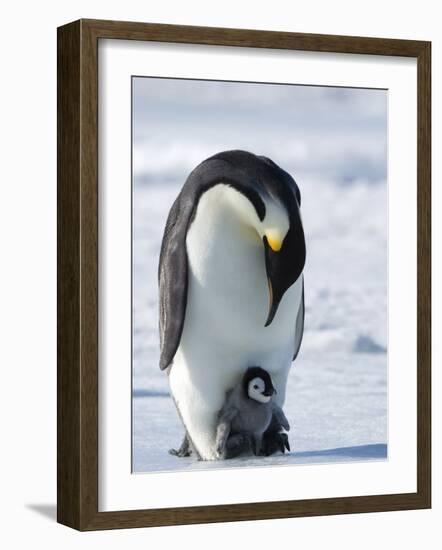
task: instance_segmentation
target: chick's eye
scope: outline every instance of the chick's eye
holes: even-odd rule
[[[253,387],[254,389],[258,389],[258,385],[255,384]]]

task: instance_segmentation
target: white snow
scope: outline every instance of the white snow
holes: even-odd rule
[[[254,84],[234,102],[242,85],[226,83],[220,86],[181,82],[165,80],[136,79],[134,89],[133,300],[133,472],[145,472],[212,468],[385,459],[387,455],[387,236],[386,135],[386,92],[274,86],[263,91]],[[199,462],[192,458],[180,459],[168,454],[168,448],[180,446],[183,430],[168,389],[167,377],[158,367],[157,265],[162,233],[169,208],[190,170],[199,162],[211,154],[230,148],[242,148],[270,156],[296,178],[302,192],[302,213],[307,243],[307,261],[305,269],[306,321],[301,351],[291,371],[284,410],[291,426],[289,436],[292,453],[264,458],[244,458],[226,461]]]

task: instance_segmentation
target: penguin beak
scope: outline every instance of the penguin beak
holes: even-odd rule
[[[267,397],[267,396],[271,396],[276,393],[275,387],[274,389],[273,387],[263,392],[263,395]]]
[[[276,313],[278,307],[278,303],[274,300],[273,286],[270,277],[267,277],[268,284],[269,290],[269,309],[267,319],[265,325],[265,327],[269,326],[273,320],[274,317]]]
[[[273,229],[266,231],[263,239],[266,252],[268,248],[274,253],[278,253],[282,247],[283,239],[279,231]],[[269,291],[269,310],[267,320],[265,324],[265,328],[270,325],[276,313],[279,304],[280,303],[274,300],[274,295],[273,284],[272,280],[269,276],[267,276]],[[271,254],[266,254],[266,266],[267,264],[267,256]],[[269,273],[268,269],[266,273]]]
[[[303,270],[305,262],[305,239],[298,212],[293,217],[290,229],[283,239],[277,237],[277,234],[270,232],[266,233],[263,237],[266,270],[269,292],[269,307],[267,319],[265,323],[265,327],[269,326],[272,322],[277,312],[280,303],[286,291],[299,277]]]
[[[266,239],[268,244],[273,251],[274,252],[278,252],[280,251],[282,247],[283,239],[279,231],[275,230],[268,230],[265,234]]]
[[[269,309],[265,327],[269,326],[273,320],[279,305],[282,295],[277,287],[275,288],[276,279],[275,275],[278,262],[277,259],[278,254],[282,247],[282,243],[280,240],[276,240],[274,236],[265,234],[263,238],[265,253],[265,259],[267,275],[267,279],[269,292]]]

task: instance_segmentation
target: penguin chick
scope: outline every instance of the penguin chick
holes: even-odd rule
[[[218,421],[216,433],[216,451],[218,458],[232,457],[231,453],[228,453],[229,441],[233,441],[239,438],[250,440],[254,454],[258,456],[262,454],[262,439],[273,418],[286,430],[290,429],[289,424],[282,409],[271,398],[276,392],[269,373],[260,367],[255,366],[247,369],[240,383],[226,394],[226,400],[218,415]]]

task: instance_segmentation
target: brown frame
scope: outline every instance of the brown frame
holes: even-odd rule
[[[278,32],[94,20],[80,20],[58,28],[58,217],[58,393],[57,518],[59,522],[80,530],[90,530],[292,517],[414,509],[431,507],[431,277],[430,237],[431,223],[431,42]],[[223,505],[107,512],[98,512],[98,193],[98,129],[97,122],[98,100],[98,40],[102,38],[312,51],[416,57],[418,70],[418,199],[418,257],[417,436],[417,493]]]

